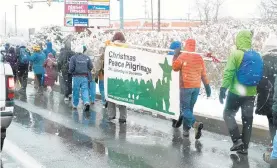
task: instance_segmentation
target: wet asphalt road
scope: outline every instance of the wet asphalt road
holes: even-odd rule
[[[229,149],[231,145],[230,138],[228,137],[204,131],[203,136],[199,141],[195,141],[193,137],[183,139],[181,130],[175,130],[170,127],[172,122],[133,112],[129,112],[127,124],[119,124],[117,119],[110,123],[106,121],[107,116],[106,111],[98,102],[92,107],[89,112],[84,113],[80,108],[78,111],[72,111],[70,107],[64,103],[59,94],[55,92],[53,98],[48,98],[47,93],[43,96],[36,96],[35,91],[29,86],[26,96],[21,95],[16,102],[15,115],[13,122],[7,132],[7,140],[16,145],[43,166],[51,168],[81,168],[85,167],[100,168],[167,168],[173,167],[176,168],[265,168],[269,167],[261,158],[266,146],[252,143],[250,148],[248,157],[239,155],[230,152]],[[16,167],[22,167],[17,160],[9,157],[4,147],[4,151],[2,155],[3,168]]]

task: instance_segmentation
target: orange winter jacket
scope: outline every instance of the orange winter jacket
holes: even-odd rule
[[[200,88],[201,86],[201,79],[204,84],[209,84],[209,81],[207,77],[205,64],[203,59],[199,54],[187,53],[182,53],[182,54],[178,56],[174,56],[173,60],[173,64],[172,67],[174,71],[180,71],[180,88]],[[185,51],[191,52],[195,52],[196,45],[196,41],[193,39],[187,39],[185,47]]]

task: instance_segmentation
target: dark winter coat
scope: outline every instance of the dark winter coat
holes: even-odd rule
[[[25,46],[19,46],[17,47],[16,48],[16,54],[18,61],[18,71],[24,71],[28,70],[29,66],[29,62],[27,63],[23,63],[25,64],[20,63],[20,50],[23,48],[27,49],[26,48]],[[28,51],[30,50],[27,50],[29,54],[30,55],[32,54]]]
[[[2,51],[3,55],[4,53],[5,59],[11,66],[13,70],[16,70],[17,69],[18,61],[15,50],[15,48],[11,47],[5,51]]]
[[[257,103],[256,114],[263,115],[272,115],[272,110],[274,89],[274,85],[277,85],[277,83],[275,83],[275,77],[277,74],[277,49],[270,52],[269,52],[263,56],[264,66],[264,71],[263,78],[257,87],[258,96],[257,97]]]
[[[88,76],[88,73],[92,70],[93,66],[90,58],[87,56],[83,54],[77,54],[73,56],[70,60],[69,69],[69,73],[73,74],[74,75],[87,74]]]
[[[64,74],[68,73],[69,67],[69,63],[72,56],[76,54],[69,48],[63,48],[60,50],[60,54],[58,58],[58,71],[63,73]]]

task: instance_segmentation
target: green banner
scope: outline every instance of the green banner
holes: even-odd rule
[[[179,73],[174,72],[172,69],[172,61],[173,57],[168,55],[164,55],[143,51],[137,49],[125,48],[110,46],[106,48],[105,55],[105,93],[108,101],[112,102],[132,108],[141,109],[162,115],[163,116],[174,119],[178,119],[180,114],[179,99]]]

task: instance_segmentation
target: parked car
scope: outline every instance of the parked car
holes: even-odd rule
[[[15,84],[13,72],[11,67],[6,61],[5,63],[5,59],[4,55],[0,54],[0,102],[0,107],[1,127],[1,152],[3,147],[3,146],[6,135],[6,131],[10,124],[11,124],[13,116],[14,104]]]

